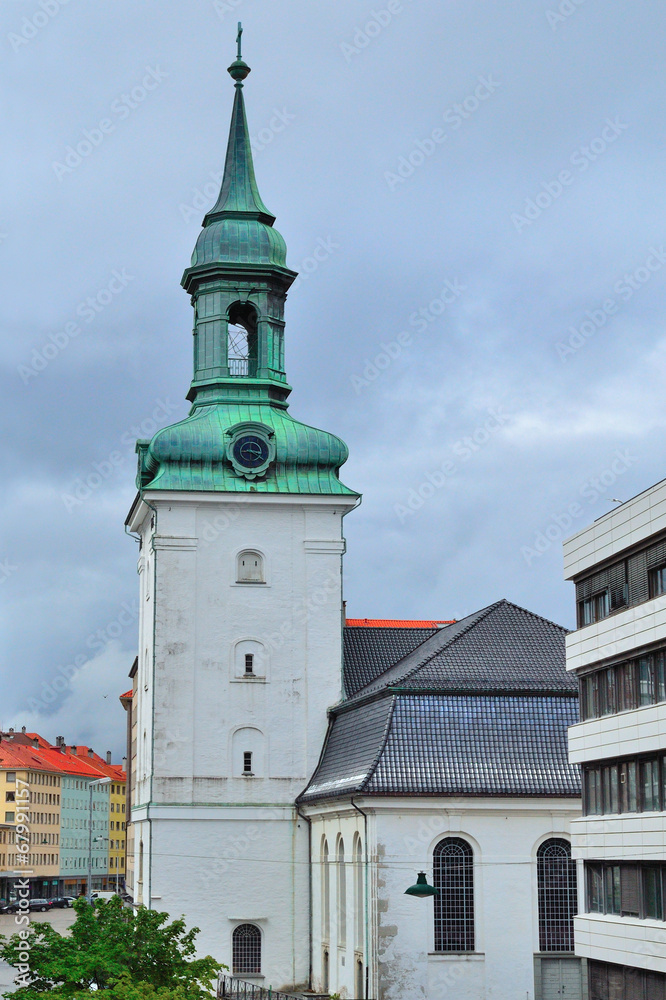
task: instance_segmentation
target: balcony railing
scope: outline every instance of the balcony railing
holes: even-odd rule
[[[217,997],[231,1000],[303,1000],[299,997],[275,990],[270,987],[264,987],[229,976],[221,976],[218,982]]]
[[[241,358],[229,358],[228,362],[230,375],[233,377],[256,377],[257,364],[255,359]]]

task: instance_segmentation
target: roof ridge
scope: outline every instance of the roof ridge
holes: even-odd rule
[[[566,634],[569,634],[571,630],[553,621],[505,598],[503,598],[495,604],[506,604],[520,611],[534,619],[544,622],[558,629]]]
[[[484,620],[487,615],[502,602],[499,601],[478,612],[473,613],[468,617],[475,619],[454,635],[449,641],[432,653],[418,663],[399,678],[402,681],[406,680],[427,663],[445,647],[451,648],[458,639],[467,634],[471,628],[475,627],[480,621]],[[398,661],[392,666],[396,666],[402,661]],[[421,647],[416,647],[415,653]],[[382,675],[377,679],[380,680]],[[424,642],[428,642],[427,638]],[[406,659],[406,656],[401,659]],[[428,638],[435,638],[433,636]],[[409,656],[413,654],[406,654]]]
[[[359,786],[358,793],[362,793],[369,783],[374,774],[386,746],[397,702],[397,697],[390,693],[391,702],[381,741],[380,740],[379,748],[371,765],[365,777]]]

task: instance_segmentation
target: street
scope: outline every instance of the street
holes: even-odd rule
[[[44,913],[30,913],[30,919],[31,925],[40,922],[47,922],[52,924],[60,933],[64,933],[75,920],[76,914],[72,908],[66,909],[57,909]],[[13,989],[14,971],[9,965],[0,960],[0,993],[6,992]],[[20,926],[16,923],[17,915],[11,914],[0,914],[0,935],[8,937],[18,930]],[[20,927],[26,927],[22,923]]]

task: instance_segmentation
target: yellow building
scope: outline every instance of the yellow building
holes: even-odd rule
[[[61,777],[54,767],[45,762],[38,749],[34,752],[28,742],[14,745],[11,739],[0,738],[0,898],[10,898],[16,878],[28,878],[32,897],[48,897],[59,894],[60,796]]]
[[[118,777],[110,786],[109,839],[109,856],[108,879],[109,888],[122,888],[125,882],[126,842],[127,835],[126,830],[127,821],[126,808],[126,779],[121,768],[117,766],[116,771],[123,777]]]

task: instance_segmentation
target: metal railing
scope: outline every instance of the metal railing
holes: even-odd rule
[[[229,976],[221,976],[218,982],[217,998],[229,998],[229,1000],[302,1000],[293,994],[289,994],[275,990],[270,987],[264,987]]]
[[[251,358],[229,358],[228,361],[230,377],[256,377],[257,364],[256,360]]]

